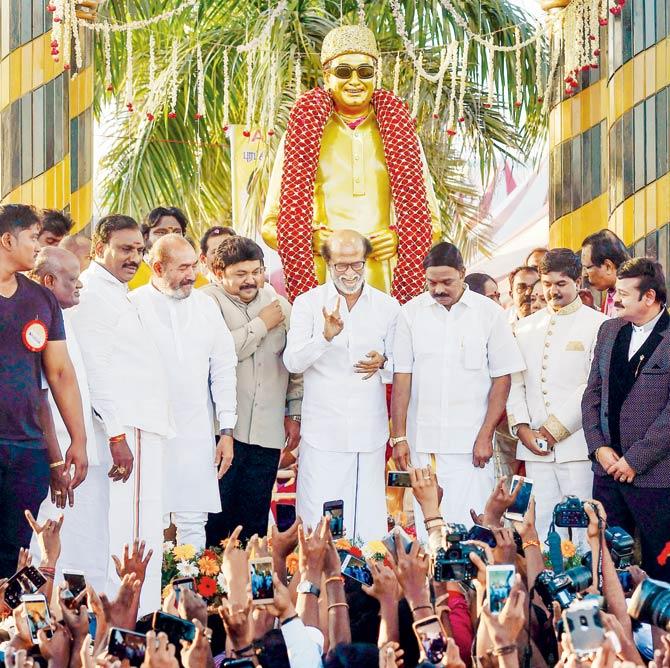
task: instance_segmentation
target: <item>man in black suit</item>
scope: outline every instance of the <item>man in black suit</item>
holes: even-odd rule
[[[604,322],[599,332],[587,388],[582,399],[583,426],[594,473],[594,498],[604,503],[609,525],[618,525],[633,535],[636,526],[641,534],[642,566],[650,576],[670,582],[670,410],[670,318],[665,308],[666,296],[665,278],[660,264],[647,258],[635,258],[622,263],[617,273],[615,308],[618,318]]]

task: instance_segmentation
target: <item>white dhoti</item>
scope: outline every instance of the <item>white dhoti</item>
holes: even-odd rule
[[[590,461],[550,462],[526,461],[526,476],[534,481],[533,491],[536,507],[536,527],[541,541],[545,540],[552,521],[554,507],[567,495],[573,495],[582,500],[592,497],[593,477]],[[577,543],[585,543],[585,530],[579,530],[573,529],[573,540]],[[564,538],[568,538],[568,529],[556,527],[557,532]]]
[[[493,459],[483,468],[478,468],[473,465],[472,454],[434,454],[412,452],[411,459],[413,466],[425,468],[432,465],[432,458],[435,457],[435,466],[438,483],[444,491],[441,507],[442,516],[447,523],[460,523],[469,529],[473,524],[469,509],[473,509],[478,513],[482,512],[495,484],[495,471]],[[418,539],[427,543],[427,533],[424,526],[424,518],[418,505],[415,501],[415,523]]]
[[[76,570],[84,572],[86,580],[98,592],[105,591],[107,583],[107,570],[109,558],[109,535],[108,524],[109,502],[109,487],[108,468],[102,465],[89,466],[86,480],[74,491],[74,507],[58,508],[51,502],[50,495],[42,502],[37,520],[41,526],[49,519],[56,520],[63,513],[64,519],[60,534],[61,542],[61,553],[57,563],[55,580],[58,584],[63,581],[62,571]],[[40,552],[37,537],[33,532],[30,547],[34,563],[40,564]]]
[[[387,531],[387,516],[385,492],[385,445],[371,452],[344,452],[324,451],[311,446],[302,440],[300,444],[296,502],[296,512],[302,519],[306,527],[314,528],[323,516],[323,502],[342,499],[344,504],[344,526],[348,540],[359,539],[364,542],[381,539]]]
[[[111,553],[121,557],[125,543],[132,547],[133,540],[137,538],[146,542],[146,551],[153,549],[153,555],[148,565],[140,603],[140,615],[159,609],[161,600],[161,581],[163,530],[163,463],[165,439],[155,434],[125,427],[127,441],[134,458],[133,472],[126,483],[110,481],[110,499],[109,528]],[[110,558],[107,593],[110,597],[116,595],[120,582],[113,563]]]

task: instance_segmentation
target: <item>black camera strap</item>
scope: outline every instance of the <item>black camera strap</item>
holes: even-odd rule
[[[598,589],[602,594],[603,590],[603,563],[604,533],[603,519],[596,504],[591,504],[592,507],[596,515],[598,522],[598,529],[599,551],[597,566],[597,577],[598,581],[597,584]]]

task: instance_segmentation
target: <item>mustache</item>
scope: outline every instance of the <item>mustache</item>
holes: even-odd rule
[[[616,308],[623,308],[623,304],[621,302],[615,301],[613,305]]]
[[[195,281],[193,280],[188,279],[186,280],[185,280],[180,283],[180,287],[185,287],[194,285]]]
[[[128,263],[124,263],[122,266],[125,268],[132,268],[136,269],[139,267],[139,263],[134,263],[130,262]]]

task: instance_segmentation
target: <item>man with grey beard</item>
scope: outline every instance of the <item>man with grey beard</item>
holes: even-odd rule
[[[284,357],[285,365],[290,372],[303,374],[304,382],[299,473],[297,485],[297,512],[307,526],[315,527],[323,512],[323,502],[338,500],[344,501],[344,529],[351,540],[360,538],[364,542],[380,538],[386,531],[385,478],[385,447],[389,434],[385,384],[391,383],[393,376],[392,352],[396,318],[400,308],[395,299],[365,283],[365,263],[371,251],[370,241],[355,231],[341,230],[333,233],[320,251],[328,266],[330,281],[307,292],[295,299]]]
[[[177,435],[168,440],[163,465],[163,493],[166,525],[172,520],[177,530],[177,544],[193,544],[198,551],[206,546],[205,527],[209,514],[221,511],[218,481],[229,469],[233,455],[233,431],[236,421],[236,356],[232,336],[222,316],[211,299],[201,292],[193,290],[198,266],[198,256],[188,240],[177,234],[170,234],[162,237],[153,244],[149,256],[151,282],[131,292],[129,297],[136,306],[145,329],[156,344],[168,376],[168,387]],[[215,443],[214,415],[218,420],[220,439]]]

